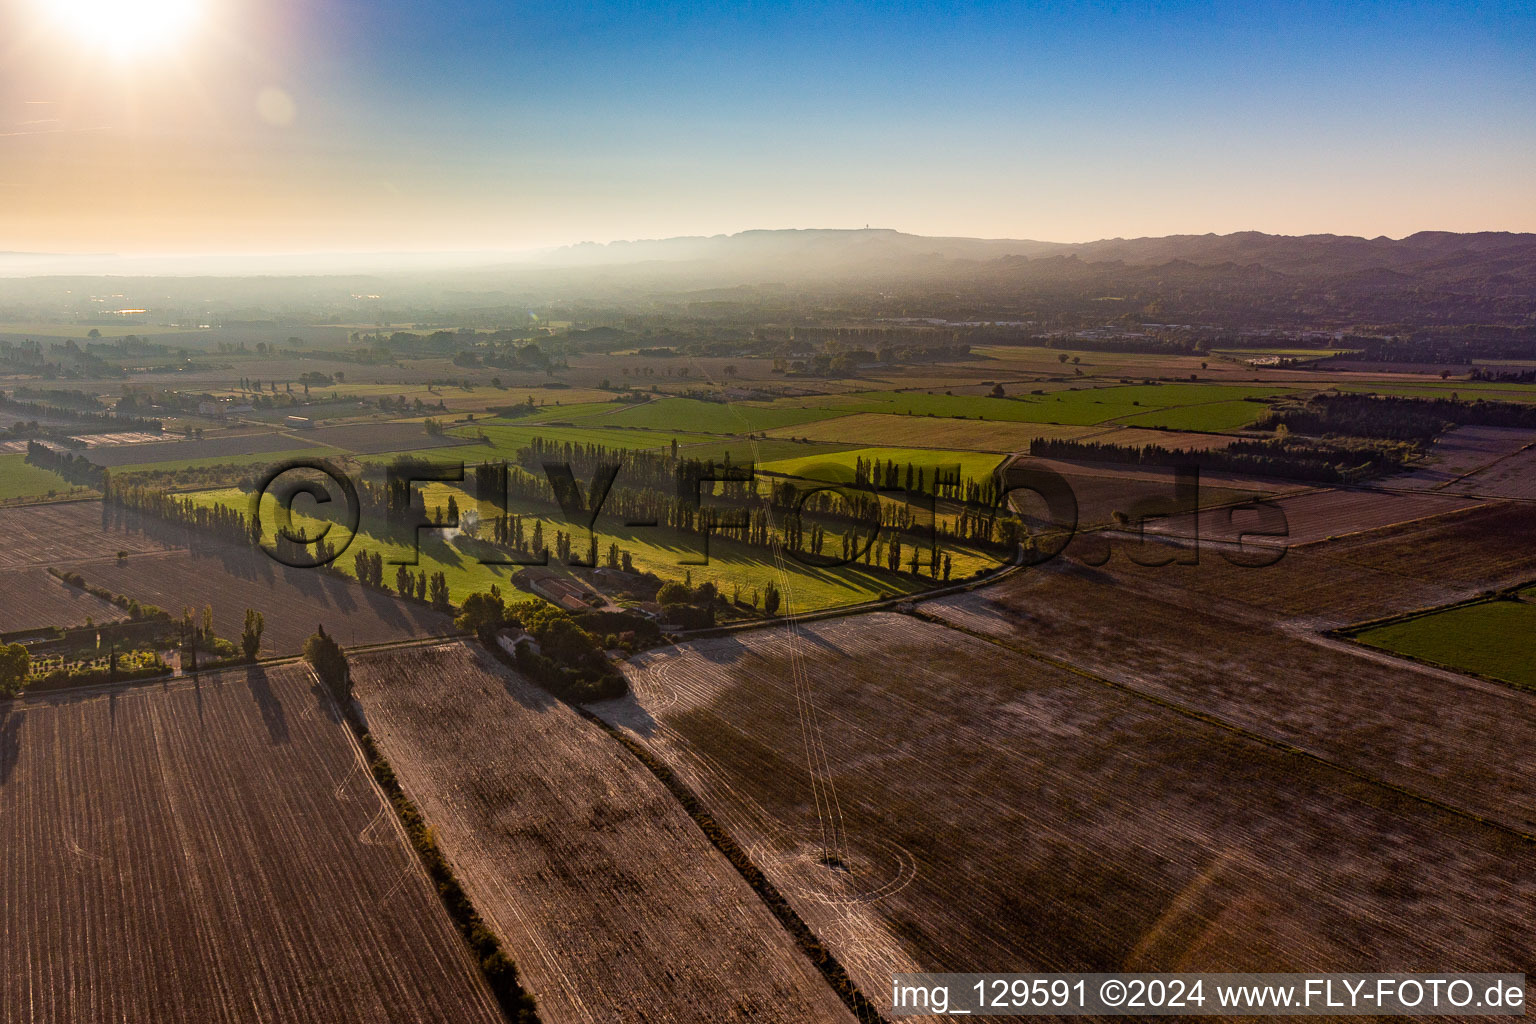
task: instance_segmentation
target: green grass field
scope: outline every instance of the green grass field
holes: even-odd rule
[[[1118,421],[1129,426],[1166,428],[1172,430],[1200,432],[1217,432],[1240,429],[1250,426],[1268,412],[1268,406],[1262,403],[1237,400],[1185,406],[1158,410],[1122,418]]]
[[[602,425],[734,435],[764,431],[828,418],[837,413],[821,408],[805,408],[781,404],[717,403],[684,398],[668,398],[629,407],[618,412],[589,414],[573,422],[596,425],[598,416]]]
[[[1166,425],[1176,429],[1231,429],[1223,426],[1195,427],[1196,423],[1247,425],[1236,409],[1243,398],[1289,394],[1296,389],[1283,387],[1188,383],[1176,384],[1091,387],[1010,398],[902,392],[864,392],[853,395],[796,400],[809,406],[822,401],[839,410],[907,415],[1087,426],[1124,420],[1135,425]],[[1159,418],[1151,414],[1166,410],[1189,410],[1218,405],[1223,407],[1204,416],[1192,410]],[[1256,402],[1251,404],[1255,418],[1264,411]]]
[[[0,500],[9,501],[24,499],[46,497],[52,494],[62,494],[77,490],[84,490],[73,485],[56,473],[25,463],[25,453],[0,453]]]
[[[1536,602],[1536,589],[1525,591],[1525,601],[1491,601],[1455,608],[1362,632],[1355,638],[1369,645],[1454,669],[1471,672],[1536,690]]]
[[[784,611],[807,612],[920,591],[932,582],[863,565],[824,568],[807,565],[787,555],[778,566],[766,550],[743,545],[716,535],[710,538],[708,565],[686,564],[703,559],[700,535],[663,528],[632,528],[605,516],[596,527],[600,557],[614,541],[631,554],[639,570],[653,572],[664,580],[712,581],[728,595],[739,585],[745,600],[772,581],[785,592]],[[334,565],[351,576],[357,549],[383,556],[386,582],[393,586],[396,562],[419,559],[412,571],[443,572],[455,603],[494,584],[504,591],[517,591],[509,579],[519,566],[481,565],[480,557],[505,557],[488,546],[463,536],[446,541],[440,531],[422,531],[419,553],[414,552],[407,537],[390,536],[383,524],[365,519],[354,543]],[[185,495],[203,505],[222,504],[248,513],[250,496],[231,487]],[[996,561],[968,549],[952,548],[953,578],[959,580],[980,569],[996,567]],[[530,533],[535,520],[543,523],[544,535],[552,546],[556,529],[573,533],[571,524],[540,509],[512,507],[511,511],[523,514]],[[445,504],[450,493],[466,508],[477,505],[461,488],[432,483],[421,488],[428,507]],[[316,531],[325,521],[296,511],[293,522]],[[270,497],[263,518],[270,525],[276,507]],[[578,551],[586,536],[577,529]],[[835,537],[827,550],[838,550]]]
[[[906,416],[875,413],[861,413],[772,431],[772,436],[806,438],[814,441],[835,442],[850,446],[926,447],[953,451],[964,450],[1005,453],[1027,450],[1031,442],[1037,438],[1072,439],[1097,432],[1093,426],[1070,426],[997,420],[982,421],[922,416]]]

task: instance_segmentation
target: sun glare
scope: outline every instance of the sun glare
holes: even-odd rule
[[[44,8],[62,30],[81,42],[120,57],[132,57],[163,52],[184,39],[200,12],[201,0],[44,0]]]

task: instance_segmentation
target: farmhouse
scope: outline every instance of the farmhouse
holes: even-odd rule
[[[502,629],[497,636],[497,644],[508,654],[516,657],[518,645],[526,645],[531,653],[537,654],[541,652],[538,641],[528,632],[518,629]]]

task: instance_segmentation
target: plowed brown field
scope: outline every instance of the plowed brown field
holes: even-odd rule
[[[428,821],[480,912],[502,938],[546,1022],[784,1022],[852,1022],[853,1016],[749,886],[648,771],[601,729],[463,643],[353,655],[352,676],[372,731]]]
[[[0,706],[0,820],[5,823],[5,854],[0,863],[0,1021],[17,1022],[204,1024],[328,1024],[394,1022],[497,1024],[503,1019],[327,698],[319,697],[305,665],[213,673],[199,680],[112,694],[36,699]]]
[[[692,785],[879,1004],[887,1000],[892,970],[1404,970],[1439,964],[1514,970],[1530,960],[1530,911],[1536,904],[1536,850],[1522,838],[1082,674],[910,616],[879,614],[700,641],[636,658],[628,669],[637,696],[598,708],[664,758]]]

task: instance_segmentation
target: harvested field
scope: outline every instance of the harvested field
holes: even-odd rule
[[[1519,829],[1536,834],[1536,766],[1507,756],[1510,750],[1536,749],[1536,697],[1469,679],[1366,656],[1357,646],[1325,638],[1213,597],[1189,594],[1179,583],[1176,567],[1135,578],[1060,562],[990,588],[923,604],[924,613],[1220,720],[1269,739],[1295,745],[1325,759]],[[1267,569],[1248,570],[1253,584],[1262,587]]]
[[[1532,439],[1526,447],[1494,462],[1490,465],[1449,485],[1446,490],[1451,492],[1536,501],[1536,439]]]
[[[126,612],[107,601],[64,583],[39,567],[10,571],[0,571],[0,608],[4,613],[0,630],[7,633],[53,626],[61,627],[83,625],[89,619],[97,623],[120,621],[128,617]]]
[[[1447,432],[1437,439],[1426,458],[1410,471],[1387,479],[1381,484],[1395,489],[1437,489],[1446,488],[1479,470],[1488,468],[1500,460],[1536,443],[1536,431],[1493,427],[1470,426],[1457,428]]]
[[[1402,524],[1320,547],[1320,553],[1337,562],[1395,574],[1403,578],[1461,588],[1492,589],[1536,578],[1536,506],[1523,502],[1489,502],[1424,521]]]
[[[168,530],[152,522],[141,528],[116,525],[122,522],[113,509],[99,501],[78,501],[0,509],[0,570],[31,566],[44,567],[97,558],[110,557],[120,550],[135,554],[152,551],[164,551],[183,546],[181,532]]]
[[[453,863],[477,908],[502,938],[546,1022],[695,1021],[851,1022],[853,1017],[749,886],[648,771],[598,727],[462,643],[353,656],[351,672],[372,731]]]
[[[384,422],[360,423],[318,428],[288,435],[289,440],[301,435],[307,441],[355,454],[374,454],[415,449],[441,447],[467,444],[466,439],[444,435],[429,435],[422,422]]]
[[[1204,522],[1198,564],[1164,568],[1138,566],[1130,559],[1133,541],[1110,538],[1115,547],[1106,569],[1132,588],[1158,587],[1199,599],[1266,613],[1269,620],[1293,620],[1309,629],[1338,628],[1355,623],[1470,599],[1483,592],[1536,579],[1536,518],[1527,504],[1491,501],[1462,510],[1301,546],[1282,546],[1280,560],[1262,569],[1230,564],[1240,556],[1222,541],[1231,538],[1224,511],[1212,512],[1215,522]],[[1105,535],[1083,537],[1067,550],[1066,559],[1079,558],[1095,542],[1102,545]],[[1150,555],[1192,557],[1187,545],[1176,550],[1154,542]],[[1261,554],[1262,538],[1250,537],[1244,544],[1248,554]],[[1242,529],[1249,513],[1238,513],[1236,523]]]
[[[1294,547],[1413,522],[1474,507],[1480,503],[1476,499],[1440,494],[1390,491],[1365,488],[1351,489],[1320,489],[1278,498],[1272,502],[1284,513],[1287,532],[1284,537],[1256,538],[1251,542]],[[1200,536],[1212,539],[1234,538],[1245,527],[1244,513],[1233,514],[1221,508],[1200,513]],[[1191,537],[1195,528],[1190,516],[1181,516],[1148,525],[1148,532],[1166,536]],[[1256,516],[1253,529],[1259,529]]]
[[[450,617],[419,603],[406,601],[320,569],[289,569],[254,549],[206,544],[195,550],[70,566],[92,583],[177,613],[184,605],[196,609],[213,606],[215,631],[223,637],[239,637],[247,607],[263,613],[266,625],[261,650],[263,657],[299,653],[304,640],[322,623],[344,645],[368,644],[454,633]]]
[[[897,615],[879,614],[707,640],[641,656],[628,665],[637,698],[597,706],[677,769],[880,1005],[887,1003],[891,971],[1077,970],[1408,970],[1427,963],[1517,970],[1529,960],[1529,917],[1536,900],[1536,853],[1523,839],[1139,698],[1130,693],[935,624]],[[805,697],[814,698],[816,722],[807,759]],[[823,834],[843,868],[823,862]],[[1159,623],[1158,634],[1177,632],[1185,620]],[[1497,688],[1510,707],[1521,695]],[[1494,763],[1483,772],[1522,773]]]
[[[0,556],[0,617],[23,620],[29,617],[33,595],[25,589],[26,581],[39,578],[31,572],[51,566],[80,572],[88,583],[176,613],[185,607],[213,606],[216,633],[227,638],[239,637],[246,607],[263,612],[267,624],[261,650],[264,657],[296,653],[321,622],[347,646],[453,633],[450,618],[416,602],[407,602],[320,569],[294,569],[281,565],[262,552],[190,535],[185,530],[94,501],[0,510],[0,525],[11,528],[13,541]],[[130,552],[125,559],[115,557],[119,550]]]
[[[0,706],[0,816],[7,824],[7,856],[0,860],[0,1016],[5,1021],[162,1022],[169,1024],[443,1022],[501,1024],[503,1019],[326,697],[321,697],[306,666],[293,664],[233,671],[109,694],[30,699]]]
[[[311,447],[309,442],[288,434],[273,432],[207,438],[200,440],[189,439],[141,444],[127,444],[89,449],[84,455],[98,466],[111,467],[160,463],[175,463],[289,451]]]
[[[1024,473],[1012,471],[1048,470],[1062,477],[1071,489],[1077,504],[1078,525],[1081,530],[1113,523],[1116,511],[1129,514],[1141,507],[1150,513],[1183,506],[1174,506],[1176,471],[1167,467],[1142,467],[1111,463],[1062,461],[1023,457],[1011,463],[1009,482],[1021,485]],[[1297,489],[1295,484],[1205,472],[1199,476],[1198,506],[1202,507],[1271,496],[1277,492]],[[1020,508],[1022,517],[1035,530],[1049,528],[1050,520],[1040,499],[1021,489],[1013,493],[1014,506]]]
[[[829,418],[837,413],[821,409],[809,409],[783,405],[708,402],[687,398],[664,398],[634,405],[617,412],[603,412],[577,421],[578,425],[636,427],[660,431],[683,431],[733,435],[784,427]]]

